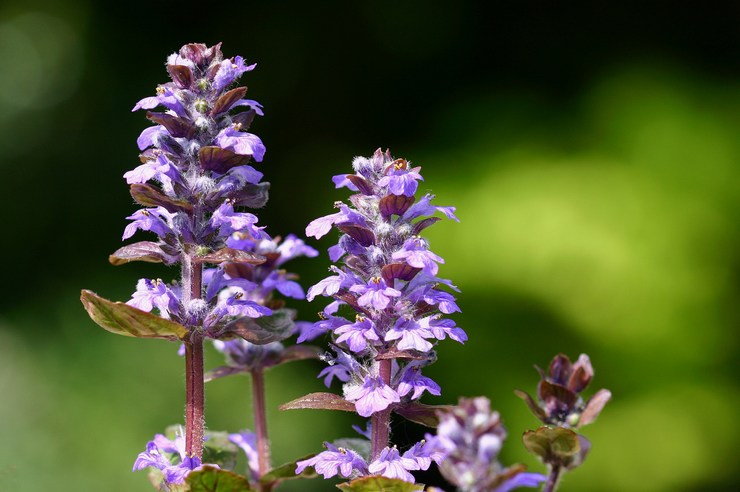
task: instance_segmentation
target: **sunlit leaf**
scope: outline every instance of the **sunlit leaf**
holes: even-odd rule
[[[190,487],[190,492],[254,492],[246,478],[229,471],[207,466],[204,466],[202,470],[191,472],[187,477],[186,482]]]
[[[318,392],[309,394],[286,403],[279,406],[279,410],[308,409],[316,409],[335,410],[355,412],[355,405],[336,394],[323,392]]]
[[[413,492],[423,490],[424,486],[403,481],[404,480],[388,478],[380,476],[370,476],[356,479],[346,483],[338,484],[337,487],[343,491],[348,492]]]

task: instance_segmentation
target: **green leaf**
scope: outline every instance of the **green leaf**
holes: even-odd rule
[[[203,455],[202,462],[216,464],[225,469],[233,469],[236,465],[239,448],[227,438],[229,433],[222,431],[206,431],[205,434],[206,439],[203,448]]]
[[[534,431],[529,431],[525,432],[522,438],[525,446],[527,450],[541,458],[543,462],[554,465],[567,466],[581,450],[581,442],[577,433],[565,428],[543,426]]]
[[[273,342],[285,340],[293,334],[294,324],[294,311],[287,309],[274,310],[272,315],[255,318],[243,317],[231,322],[225,327],[224,332],[219,334],[219,337],[225,335],[235,335],[257,345],[262,345]]]
[[[100,297],[88,290],[82,290],[81,295],[81,301],[92,320],[106,330],[119,335],[142,338],[155,338],[171,340],[183,340],[189,333],[187,328],[177,323],[138,309],[121,302],[114,302]]]
[[[300,474],[296,474],[297,462],[312,458],[315,454],[312,454],[281,465],[274,468],[261,477],[260,483],[264,485],[270,485],[278,483],[285,480],[298,479],[312,479],[318,476],[313,467],[306,467]]]
[[[186,482],[190,487],[190,492],[254,492],[246,478],[228,471],[208,466],[204,466],[201,470],[192,472],[187,477]]]
[[[346,492],[408,492],[423,491],[424,485],[413,484],[399,479],[393,479],[380,476],[369,476],[360,478],[344,483],[336,485],[338,488]]]

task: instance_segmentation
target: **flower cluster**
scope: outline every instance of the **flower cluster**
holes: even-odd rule
[[[611,397],[611,391],[604,389],[598,390],[586,403],[580,395],[589,385],[594,373],[589,357],[582,353],[574,364],[565,354],[559,354],[552,359],[547,374],[540,368],[536,366],[541,378],[537,388],[538,403],[526,392],[517,391],[516,394],[525,400],[530,409],[543,423],[566,428],[576,428],[589,424],[595,420]]]
[[[332,275],[309,288],[308,301],[320,295],[335,299],[322,311],[322,319],[300,337],[300,342],[328,331],[332,333],[335,356],[326,356],[329,365],[320,375],[328,386],[335,377],[343,383],[344,399],[353,403],[357,413],[364,417],[371,417],[419,399],[425,391],[438,396],[441,388],[432,380],[422,374],[422,368],[437,359],[433,347],[438,341],[448,337],[462,343],[468,336],[452,321],[441,316],[459,311],[453,295],[440,287],[457,290],[451,282],[437,277],[438,267],[444,260],[429,250],[429,244],[419,233],[440,219],[432,216],[438,211],[455,221],[454,207],[432,206],[433,195],[415,196],[421,176],[418,168],[379,149],[371,158],[356,157],[353,163],[354,174],[334,176],[336,188],[345,187],[356,193],[350,197],[350,205],[337,201],[338,212],[315,220],[307,226],[306,235],[319,238],[328,233],[334,225],[342,234],[339,243],[329,249],[331,261],[338,262],[341,258],[343,266],[331,266]],[[350,462],[358,474],[378,474],[414,481],[408,470],[427,469],[430,459],[426,454],[421,461],[392,447],[376,448],[373,462],[365,468],[349,450],[330,450],[320,454],[310,463],[318,468],[335,472],[340,461],[339,472],[345,477]],[[349,307],[355,316],[349,318],[338,313],[343,306]],[[428,452],[428,446],[416,445],[413,452]]]
[[[188,44],[167,59],[167,69],[172,81],[158,86],[156,96],[144,98],[135,105],[134,110],[164,108],[162,112],[147,111],[147,118],[155,124],[142,132],[137,142],[141,152],[141,165],[124,174],[135,200],[146,207],[127,217],[131,221],[124,231],[123,240],[128,239],[138,230],[151,231],[159,237],[157,242],[142,241],[122,248],[112,256],[122,262],[137,259],[183,264],[183,269],[195,270],[199,263],[220,264],[217,270],[204,277],[206,287],[204,293],[200,285],[200,278],[188,279],[188,285],[164,283],[160,280],[141,279],[129,304],[147,312],[156,308],[160,315],[192,329],[199,326],[207,336],[217,337],[220,329],[228,320],[244,316],[255,318],[272,314],[272,310],[240,291],[227,297],[217,295],[226,287],[240,287],[244,292],[257,287],[252,281],[226,274],[224,265],[258,263],[263,260],[252,253],[256,243],[271,240],[258,224],[255,214],[237,211],[239,206],[262,207],[266,201],[269,184],[260,182],[263,175],[248,163],[252,160],[261,162],[266,150],[259,137],[245,131],[255,116],[263,114],[260,103],[244,98],[246,87],[229,88],[243,73],[252,70],[256,65],[247,65],[241,56],[224,59],[219,45]]]
[[[490,401],[483,397],[469,399],[461,398],[458,405],[450,410],[441,414],[436,439],[439,447],[444,450],[444,457],[439,468],[445,478],[463,492],[505,492],[520,487],[536,487],[547,478],[536,473],[526,473],[523,466],[517,465],[506,468],[499,463],[497,458],[506,437],[506,432],[500,420],[498,412],[490,411]]]

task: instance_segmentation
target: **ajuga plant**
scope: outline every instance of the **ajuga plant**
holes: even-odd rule
[[[156,262],[180,266],[180,278],[170,283],[157,279],[141,279],[128,303],[113,302],[83,290],[81,299],[92,320],[113,333],[142,338],[157,338],[180,342],[185,361],[186,393],[185,426],[168,436],[157,435],[135,461],[134,470],[152,468],[154,484],[161,490],[187,490],[186,477],[194,470],[200,470],[206,458],[212,457],[210,471],[231,461],[238,445],[245,450],[249,458],[249,479],[261,480],[270,469],[264,402],[263,369],[288,361],[317,356],[311,347],[285,347],[279,342],[291,336],[300,325],[294,322],[294,313],[273,297],[275,291],[287,297],[304,299],[303,290],[282,267],[286,261],[299,256],[316,256],[317,252],[292,234],[283,241],[269,236],[253,214],[241,209],[262,207],[267,202],[269,183],[261,182],[263,174],[249,164],[263,161],[265,147],[258,136],[245,132],[256,115],[263,115],[261,104],[245,98],[247,87],[233,87],[241,75],[256,68],[241,57],[224,58],[219,45],[188,44],[167,59],[166,67],[172,81],[159,85],[154,96],[141,99],[132,110],[147,110],[146,117],[154,124],[144,129],[137,141],[141,153],[139,166],[124,174],[134,200],[144,207],[131,215],[122,239],[127,240],[139,229],[156,235],[156,241],[142,241],[124,246],[109,257],[114,266],[132,261]],[[253,376],[253,399],[256,434],[245,433],[205,435],[204,402],[204,340],[215,340],[216,347],[226,354],[229,365],[208,373],[208,380],[245,371]],[[273,484],[268,480],[258,486],[268,490]],[[230,476],[220,480],[247,483]],[[204,441],[210,445],[204,458]],[[147,111],[162,107],[162,112]]]
[[[256,115],[263,115],[261,104],[245,98],[247,87],[236,86],[241,75],[256,68],[241,57],[224,58],[219,45],[187,44],[166,60],[171,80],[135,105],[152,123],[138,138],[141,165],[124,174],[134,200],[143,207],[131,215],[122,239],[127,240],[140,230],[155,235],[157,239],[125,245],[109,257],[114,266],[138,260],[180,267],[177,280],[140,279],[129,302],[112,302],[84,289],[80,299],[93,320],[108,331],[125,336],[176,341],[185,362],[186,396],[185,423],[155,436],[134,461],[134,470],[147,469],[154,488],[167,492],[271,492],[287,479],[339,477],[341,490],[360,492],[405,492],[425,490],[413,474],[436,465],[450,487],[463,492],[505,492],[521,487],[544,487],[545,492],[555,491],[563,471],[581,465],[591,444],[574,430],[594,420],[612,395],[603,389],[586,402],[580,395],[594,375],[589,359],[583,354],[574,364],[562,353],[553,360],[547,373],[541,370],[536,399],[517,391],[544,426],[523,435],[524,445],[549,467],[549,476],[526,472],[523,465],[503,466],[497,458],[508,433],[486,397],[460,399],[457,405],[426,405],[419,401],[425,393],[440,396],[442,388],[422,371],[437,360],[437,343],[447,338],[464,344],[468,335],[448,316],[460,311],[453,293],[460,292],[451,281],[437,276],[443,259],[431,251],[423,231],[445,217],[457,221],[454,207],[432,205],[433,194],[418,194],[421,169],[378,149],[371,158],[355,157],[351,173],[334,176],[335,187],[350,189],[349,203],[335,202],[337,212],[310,222],[305,234],[318,239],[336,228],[341,237],[329,250],[331,274],[309,289],[308,296],[284,266],[292,258],[318,256],[318,252],[294,235],[272,238],[246,208],[260,208],[267,202],[269,185],[252,165],[263,161],[266,149],[259,137],[246,131]],[[338,380],[343,393],[315,392],[280,406],[285,410],[308,408],[349,411],[367,420],[365,428],[354,426],[361,436],[324,443],[325,451],[273,468],[266,420],[264,371],[280,363],[319,357],[328,365],[318,374],[328,388]],[[253,429],[234,433],[206,431],[204,410],[205,382],[241,373],[251,376]],[[316,322],[299,322],[286,300],[320,297],[332,298]],[[417,443],[397,442],[391,434],[391,420],[401,418],[435,429]],[[225,356],[226,365],[204,371],[204,345],[208,340]],[[328,338],[328,351],[302,343],[319,337]],[[234,473],[240,448],[246,454],[246,472]],[[299,345],[286,344],[286,340],[297,333]]]

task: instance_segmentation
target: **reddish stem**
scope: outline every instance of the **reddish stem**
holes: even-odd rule
[[[264,373],[262,368],[256,368],[251,371],[252,381],[252,397],[254,422],[257,439],[258,463],[258,473],[260,477],[267,473],[270,468],[270,449],[268,437],[265,399],[264,378]]]
[[[543,489],[543,492],[553,492],[556,490],[559,479],[561,473],[562,467],[558,465],[552,465],[551,470],[546,483]]]
[[[190,327],[191,333],[189,339],[184,341],[185,349],[186,377],[186,455],[202,459],[204,435],[204,371],[203,338],[199,327]],[[187,251],[183,253],[182,270],[183,303],[186,307],[191,299],[200,299],[202,295],[202,264],[193,261],[191,254]]]

